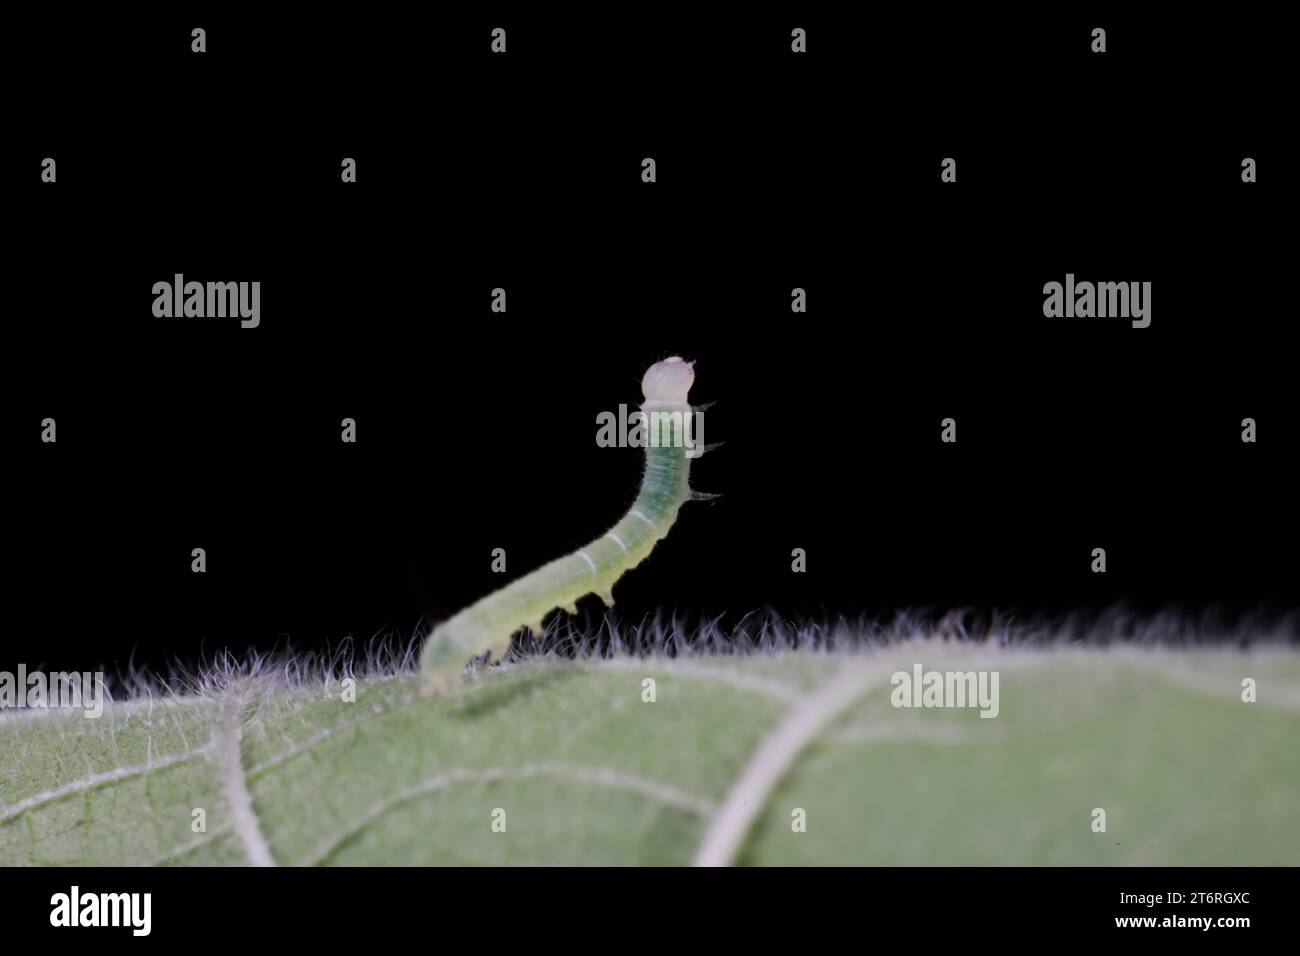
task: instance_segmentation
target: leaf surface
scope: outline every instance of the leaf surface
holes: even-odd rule
[[[862,652],[525,662],[479,678],[458,701],[422,698],[415,673],[357,680],[355,703],[343,701],[338,681],[277,688],[264,679],[241,679],[201,696],[113,704],[95,721],[75,712],[22,713],[0,719],[0,865],[244,865],[264,859],[282,865],[689,864],[763,746],[850,667],[862,673],[860,693],[799,745],[792,763],[762,792],[734,861],[745,864],[1015,864],[1294,865],[1300,861],[1300,656],[1288,650],[1224,651],[963,648],[953,643],[913,641]],[[999,671],[999,715],[985,720],[975,708],[911,709],[892,707],[890,675],[920,662],[926,670]],[[1242,678],[1257,680],[1259,701],[1241,701]],[[1093,832],[1093,809],[1106,810],[1107,832]],[[644,680],[655,681],[655,702],[643,701]],[[196,808],[205,812],[206,832],[192,829]],[[801,809],[807,829],[791,825]]]

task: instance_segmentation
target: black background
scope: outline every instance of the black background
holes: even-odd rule
[[[846,940],[917,942],[1082,938],[1169,939],[1182,951],[1199,944],[1217,953],[1235,941],[1279,938],[1285,932],[1292,871],[1286,868],[1217,868],[1209,872],[1177,868],[1055,868],[893,867],[876,873],[825,868],[659,871],[649,868],[551,869],[541,885],[533,871],[461,868],[447,880],[399,868],[369,868],[360,879],[354,870],[340,867],[287,870],[198,868],[157,870],[100,868],[17,870],[0,905],[9,922],[10,939],[92,941],[97,948],[155,946],[194,938],[197,927],[205,941],[247,945],[249,937],[323,947],[374,943],[397,931],[418,939],[450,934],[475,940],[478,933],[512,949],[535,949],[542,934],[561,934],[578,953],[608,947],[610,940],[689,936],[704,946],[827,945]],[[82,892],[151,892],[151,936],[137,939],[125,928],[51,928],[48,921],[53,893],[67,893],[74,882]],[[1115,918],[1248,918],[1250,927],[1174,928],[1116,927]],[[1121,894],[1166,894],[1182,893],[1182,905],[1120,904]],[[1187,903],[1195,893],[1241,898],[1240,903]],[[700,918],[705,901],[726,911],[719,918]]]
[[[5,152],[8,319],[3,350],[8,632],[0,658],[53,667],[154,666],[222,648],[318,647],[380,634],[403,639],[504,583],[490,568],[492,548],[506,548],[510,579],[601,534],[626,511],[640,482],[640,452],[595,447],[596,414],[639,401],[643,368],[668,354],[694,358],[707,441],[726,444],[693,465],[692,485],[721,498],[689,506],[650,560],[616,587],[619,613],[850,615],[964,607],[1050,614],[1110,607],[1287,611],[1296,607],[1295,404],[1281,198],[1282,31],[1259,14],[1137,22],[1097,7],[1079,15],[917,12],[855,19],[826,10],[552,13],[485,9],[481,16],[306,12],[282,21],[178,10],[159,16],[62,15],[12,25],[5,54],[13,112]],[[1152,324],[1043,318],[1041,286],[1070,272],[1085,281],[1152,281]],[[153,318],[151,285],[181,272],[188,281],[262,281],[262,323]],[[1091,27],[1108,28],[1108,53],[1089,53]],[[508,28],[508,54],[489,53],[489,31]],[[790,53],[792,27],[808,29],[809,54]],[[43,417],[58,419],[58,444],[39,442]],[[958,444],[939,442],[943,417],[958,419]],[[1242,157],[1258,160],[1260,183],[1241,183]],[[341,418],[358,420],[358,444],[339,441]],[[358,160],[358,183],[339,182],[342,157]],[[1258,420],[1259,443],[1240,442],[1241,418]],[[57,158],[58,183],[40,183],[42,157]],[[208,53],[190,53],[191,27],[206,28]],[[939,182],[943,157],[958,159],[958,183]],[[789,312],[793,287],[807,289],[808,314]],[[1092,548],[1107,549],[1108,573],[1090,573]],[[193,547],[207,549],[207,574],[190,573]],[[792,548],[807,549],[808,573],[791,573]],[[509,294],[505,316],[488,309],[496,286]],[[657,183],[640,182],[644,156],[657,159]]]

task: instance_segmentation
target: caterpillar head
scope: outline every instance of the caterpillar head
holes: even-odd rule
[[[642,387],[645,400],[650,402],[657,401],[685,403],[694,380],[693,363],[685,360],[678,356],[673,356],[651,366],[645,373],[642,380]]]

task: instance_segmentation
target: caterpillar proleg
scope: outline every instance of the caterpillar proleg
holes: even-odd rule
[[[627,571],[642,562],[673,525],[681,505],[692,497],[688,484],[690,406],[686,398],[694,380],[693,364],[674,356],[650,367],[642,378],[646,465],[641,489],[630,511],[608,532],[572,554],[556,559],[476,602],[434,628],[420,656],[425,694],[453,695],[456,691],[467,660],[488,650],[495,658],[504,656],[513,634],[525,626],[540,634],[542,617],[558,607],[573,612],[577,600],[593,592],[612,607],[612,586]]]

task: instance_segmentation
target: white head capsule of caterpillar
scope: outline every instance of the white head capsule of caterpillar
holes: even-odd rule
[[[646,401],[659,401],[684,403],[694,380],[693,363],[687,362],[679,356],[673,356],[651,366],[645,373],[642,380],[642,389]]]

